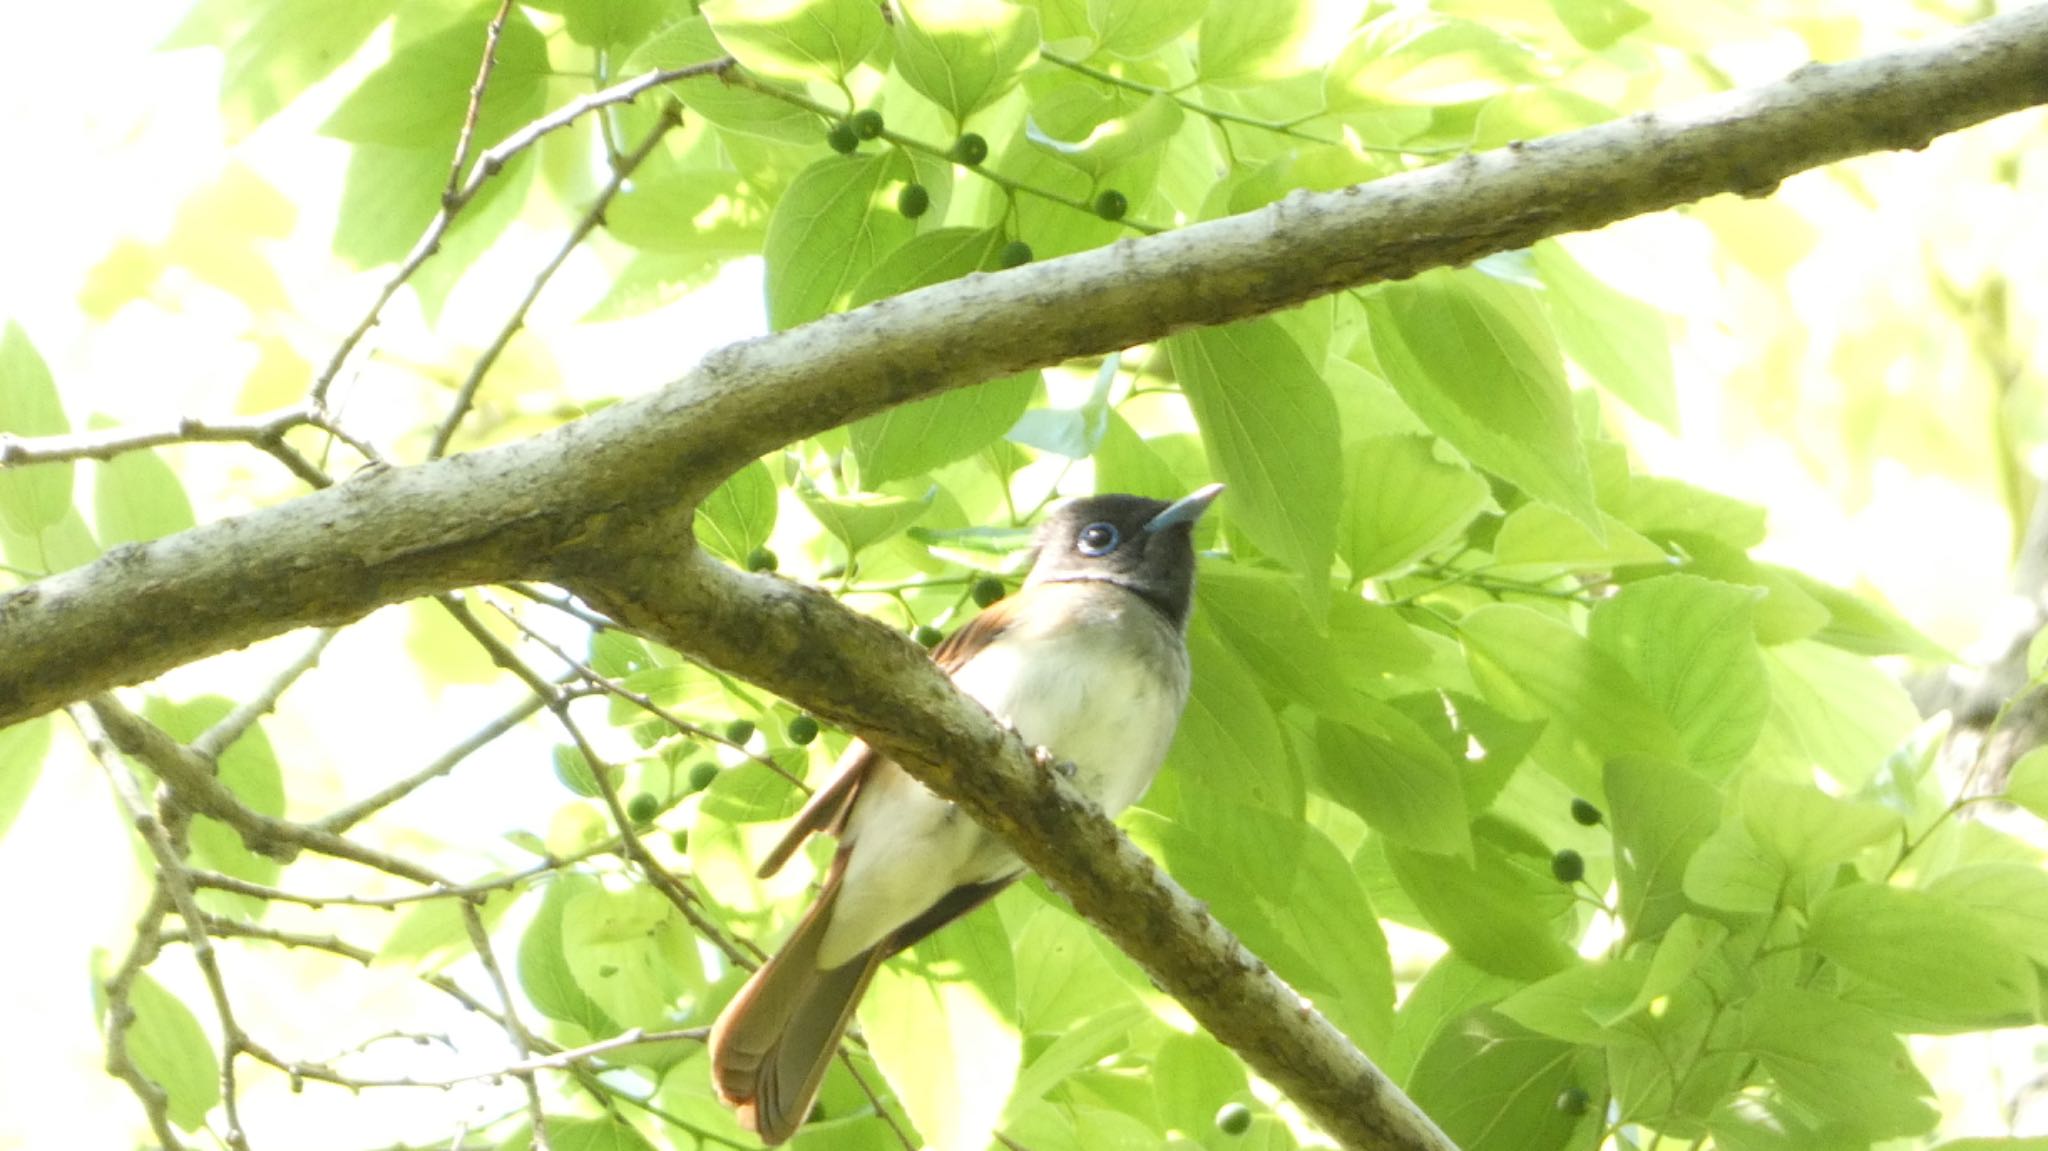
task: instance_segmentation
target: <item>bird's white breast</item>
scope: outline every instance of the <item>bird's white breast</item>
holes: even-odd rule
[[[1075,765],[1074,784],[1113,816],[1141,796],[1163,761],[1187,695],[1189,672],[1180,634],[1153,609],[1124,590],[1102,583],[1073,583],[1035,589],[1032,610],[954,673],[959,687],[1017,730],[1024,739]],[[962,884],[983,883],[1011,874],[1021,865],[1001,842],[890,763],[883,763],[866,783],[845,829],[844,840],[852,849],[836,906],[819,954],[819,965],[829,969],[861,952]]]

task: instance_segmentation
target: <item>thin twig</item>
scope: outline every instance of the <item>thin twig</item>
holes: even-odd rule
[[[611,177],[531,283],[490,344],[477,357],[457,391],[446,416],[436,430],[426,456],[433,460],[444,455],[459,425],[470,410],[482,380],[524,324],[525,317],[547,283],[588,234],[603,220],[604,212],[632,172],[657,148],[662,138],[681,121],[681,105],[671,101],[664,105],[655,125],[635,149],[613,171]]]
[[[450,166],[443,197],[444,203],[456,195],[463,173],[489,80],[497,64],[498,52],[505,24],[513,6],[512,0],[501,0],[499,7],[487,26],[485,47],[475,80],[469,91],[467,106]]]
[[[458,214],[472,200],[485,181],[494,176],[522,152],[534,146],[543,136],[571,125],[582,116],[609,105],[631,102],[644,92],[669,82],[701,76],[722,74],[735,65],[730,56],[673,69],[656,70],[584,96],[524,126],[481,154],[462,187],[443,199],[442,206],[354,328],[340,342],[310,389],[311,404],[324,411],[328,392],[358,345],[381,320],[383,309],[426,260],[436,253]]]
[[[190,743],[190,749],[205,760],[217,760],[224,750],[273,709],[284,691],[315,666],[329,644],[338,633],[339,628],[324,628],[315,633],[315,638],[299,658],[280,671],[258,694],[245,701]]]
[[[225,1142],[234,1151],[250,1151],[241,1119],[236,1067],[237,1056],[254,1046],[237,1022],[215,952],[205,928],[206,918],[199,910],[178,847],[114,751],[114,743],[96,716],[96,709],[76,705],[70,710],[131,824],[145,842],[157,864],[157,881],[184,923],[186,940],[213,1000],[222,1034],[218,1077],[226,1123]]]
[[[518,726],[546,706],[543,697],[532,694],[414,773],[365,798],[336,811],[311,825],[326,831],[339,834],[410,794],[429,781],[447,775],[468,758]]]
[[[287,862],[304,849],[347,860],[429,886],[454,886],[427,868],[315,828],[264,815],[247,807],[216,777],[214,765],[125,708],[110,695],[96,696],[87,704],[116,748],[148,765],[188,812],[210,816],[232,827],[253,852]]]

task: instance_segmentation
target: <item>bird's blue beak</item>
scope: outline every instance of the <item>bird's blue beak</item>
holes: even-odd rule
[[[1203,487],[1171,504],[1145,523],[1142,530],[1147,534],[1153,534],[1170,527],[1193,524],[1224,489],[1224,484],[1218,483]]]

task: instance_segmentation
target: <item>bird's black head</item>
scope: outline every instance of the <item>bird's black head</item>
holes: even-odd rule
[[[1216,483],[1172,502],[1118,493],[1077,498],[1058,506],[1037,530],[1034,540],[1037,556],[1027,583],[1102,581],[1125,587],[1156,607],[1176,626],[1184,625],[1190,610],[1195,562],[1190,529],[1223,488]]]

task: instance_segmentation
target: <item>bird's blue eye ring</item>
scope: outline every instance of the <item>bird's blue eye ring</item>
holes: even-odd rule
[[[1084,527],[1076,536],[1076,547],[1084,556],[1097,557],[1106,555],[1117,547],[1121,537],[1115,526],[1107,522],[1093,522]]]

